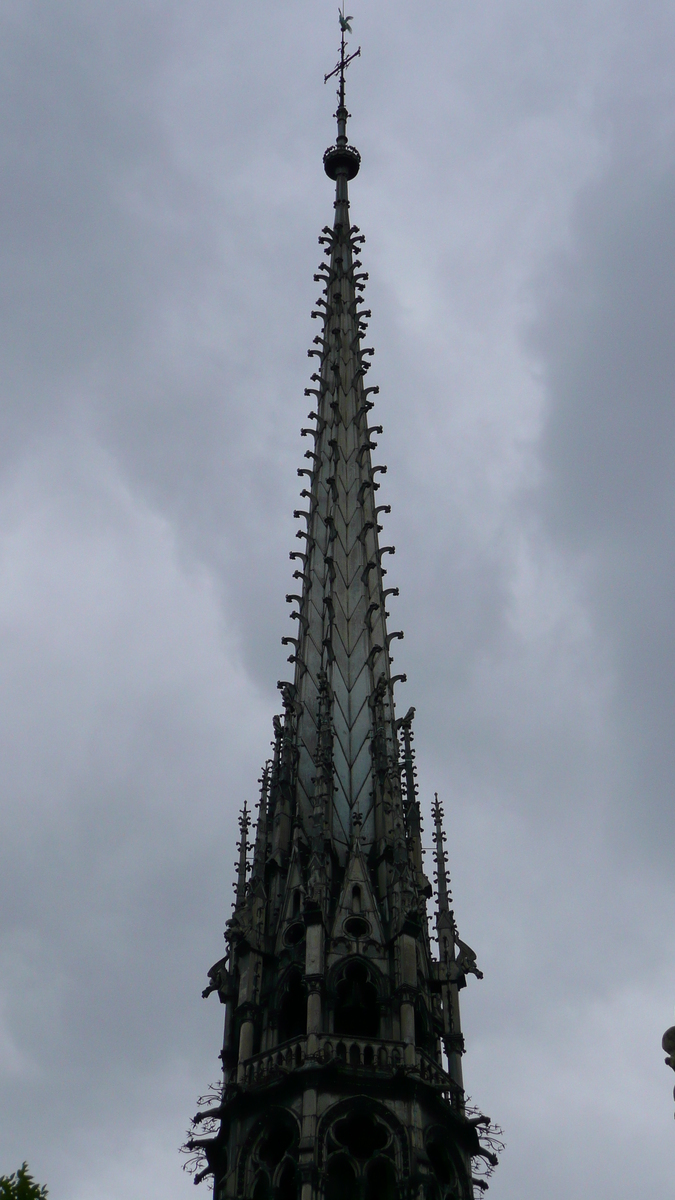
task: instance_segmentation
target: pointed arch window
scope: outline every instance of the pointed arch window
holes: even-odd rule
[[[384,1113],[374,1113],[370,1104],[357,1101],[340,1105],[342,1112],[326,1130],[327,1163],[323,1195],[326,1200],[399,1200],[399,1187],[397,1181],[404,1175],[400,1141],[395,1137]]]
[[[297,1168],[297,1161],[299,1130],[295,1121],[287,1112],[274,1108],[260,1123],[247,1162],[246,1155],[242,1170],[241,1193],[253,1200],[298,1200],[299,1182]]]
[[[297,1200],[298,1188],[298,1176],[296,1164],[289,1160],[283,1164],[279,1177],[279,1181],[276,1191],[276,1200]]]
[[[271,1200],[271,1187],[269,1177],[265,1171],[260,1171],[256,1178],[253,1191],[253,1200]]]
[[[271,1170],[275,1168],[289,1149],[294,1140],[294,1130],[292,1125],[282,1120],[271,1121],[258,1145],[257,1156],[262,1163]]]
[[[279,1011],[279,1043],[297,1037],[305,1036],[307,1028],[307,991],[299,971],[292,971],[288,977],[285,990],[281,1000]]]
[[[326,1200],[354,1200],[357,1194],[357,1187],[356,1174],[352,1166],[346,1157],[340,1155],[332,1158],[327,1169],[325,1194]]]
[[[397,1195],[395,1170],[390,1160],[379,1156],[367,1168],[364,1194],[365,1200],[396,1200]]]
[[[428,1053],[433,1055],[436,1050],[436,1041],[432,1029],[427,1008],[423,1001],[418,997],[415,1003],[414,1011],[415,1033],[415,1041],[416,1045]]]
[[[366,965],[360,961],[353,961],[347,965],[337,985],[335,1012],[335,1035],[358,1037],[379,1037],[379,1008],[376,988],[372,982]]]
[[[447,1132],[441,1129],[434,1129],[427,1141],[427,1154],[439,1187],[440,1193],[445,1200],[452,1200],[459,1195],[459,1181],[456,1167],[448,1145]]]

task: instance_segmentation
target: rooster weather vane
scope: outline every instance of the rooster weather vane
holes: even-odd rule
[[[340,107],[344,107],[344,97],[345,71],[352,60],[361,55],[361,47],[351,54],[346,56],[347,45],[344,34],[353,32],[350,23],[354,17],[344,15],[344,8],[338,10],[339,21],[341,33],[340,59],[333,70],[324,76],[324,83],[334,76],[339,75],[339,83],[338,96]]]

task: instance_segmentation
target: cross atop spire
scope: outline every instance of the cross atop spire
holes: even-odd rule
[[[350,55],[346,55],[347,44],[345,38],[345,32],[353,32],[349,23],[354,18],[351,16],[344,17],[344,6],[339,12],[339,20],[341,32],[341,39],[340,58],[334,69],[324,76],[324,83],[334,76],[339,75],[339,85],[338,90],[339,110],[345,108],[345,70],[353,60],[361,55],[361,46]],[[338,129],[338,137],[340,137],[340,129]]]
[[[341,36],[340,58],[333,70],[324,76],[324,83],[334,76],[338,76],[338,107],[335,114],[337,121],[337,136],[335,146],[329,148],[324,155],[324,168],[327,174],[338,183],[338,200],[342,199],[339,177],[349,180],[355,177],[358,172],[360,164],[360,155],[355,148],[349,146],[346,132],[347,120],[349,116],[345,102],[345,72],[350,63],[361,54],[361,47],[351,54],[347,54],[347,45],[345,34],[352,31],[349,23],[354,17],[344,15],[344,6],[339,12]]]

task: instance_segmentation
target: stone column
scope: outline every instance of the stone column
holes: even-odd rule
[[[309,992],[307,1006],[307,1033],[310,1038],[321,1033],[322,1006],[320,985],[319,981],[314,980],[309,983]],[[308,1047],[308,1051],[311,1055],[312,1050]]]
[[[305,974],[308,991],[307,1010],[307,1053],[309,1057],[316,1055],[319,1049],[319,1036],[322,1032],[322,994],[324,943],[324,933],[321,912],[310,909],[305,911],[306,931],[306,947]]]
[[[237,1082],[243,1082],[245,1078],[245,1062],[252,1057],[254,1040],[254,1022],[251,1018],[251,1014],[247,1013],[246,1018],[243,1022],[240,1029],[238,1063]]]
[[[403,933],[400,938],[401,952],[401,968],[402,986],[400,990],[401,1000],[400,1006],[401,1040],[405,1043],[404,1058],[406,1065],[413,1066],[415,1062],[415,1034],[414,1001],[415,990],[417,983],[417,959],[415,939],[409,934]]]
[[[302,1119],[302,1131],[301,1135],[299,1161],[301,1184],[301,1200],[313,1200],[317,1193],[316,1141],[318,1100],[317,1091],[311,1087],[305,1091],[303,1096]]]
[[[241,1021],[239,1043],[237,1080],[242,1083],[245,1073],[244,1063],[252,1057],[254,1040],[254,1020],[255,1010],[252,1002],[255,994],[256,960],[256,955],[249,952],[242,955],[240,962],[240,979],[238,1001],[238,1011]]]

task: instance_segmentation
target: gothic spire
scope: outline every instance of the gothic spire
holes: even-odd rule
[[[326,256],[314,278],[323,289],[311,317],[321,324],[308,355],[318,362],[306,395],[314,397],[307,437],[297,549],[290,552],[298,585],[287,597],[296,627],[281,640],[292,649],[293,682],[279,682],[284,714],[274,717],[273,757],[263,774],[251,876],[247,882],[249,813],[241,813],[235,913],[227,926],[228,954],[211,968],[205,996],[216,989],[226,1012],[222,1059],[225,1077],[217,1105],[197,1114],[194,1128],[213,1120],[212,1137],[188,1140],[188,1149],[207,1163],[195,1178],[213,1173],[215,1199],[311,1200],[408,1195],[469,1200],[473,1194],[472,1163],[492,1154],[481,1145],[475,1128],[487,1120],[467,1114],[463,1088],[458,994],[470,973],[480,976],[473,952],[458,939],[449,900],[440,804],[434,806],[441,960],[431,954],[426,903],[432,890],[423,870],[421,823],[414,760],[411,709],[396,722],[393,689],[391,643],[404,633],[388,629],[387,599],[399,590],[385,585],[386,557],[395,547],[380,544],[381,519],[390,507],[377,501],[384,466],[372,464],[382,426],[373,423],[375,386],[365,386],[373,349],[362,345],[370,315],[362,300],[367,277],[359,257],[364,239],[350,219],[348,184],[359,172],[360,154],[348,141],[345,72],[360,50],[349,55],[346,40],[351,18],[340,11],[340,60],[330,74],[338,80],[337,138],[324,154],[324,171],[335,184],[334,221],[319,236]]]
[[[322,323],[309,354],[319,363],[306,394],[315,398],[311,427],[302,431],[314,442],[305,455],[309,465],[298,472],[309,481],[302,494],[309,506],[296,514],[307,522],[297,535],[304,545],[290,557],[300,564],[294,575],[303,584],[298,609],[292,614],[299,623],[290,660],[295,664],[294,684],[298,708],[297,817],[310,839],[322,751],[319,743],[321,701],[320,686],[329,687],[334,772],[330,832],[337,857],[344,863],[348,846],[352,809],[358,805],[363,816],[363,837],[366,847],[387,834],[382,813],[384,779],[377,780],[373,762],[373,698],[376,687],[382,689],[383,724],[381,749],[389,766],[397,759],[389,646],[403,634],[387,632],[385,597],[397,591],[384,587],[384,555],[394,553],[394,546],[379,546],[380,518],[390,507],[376,503],[380,476],[387,468],[371,463],[381,426],[369,423],[376,388],[364,385],[373,349],[361,346],[370,313],[361,302],[367,276],[358,257],[364,238],[350,222],[348,184],[358,173],[361,155],[348,142],[344,71],[360,50],[348,55],[345,37],[351,19],[341,14],[340,61],[326,79],[338,75],[337,140],[324,154],[324,169],[336,185],[334,227],[325,227],[319,240],[327,258],[314,278],[324,286],[312,317]]]

